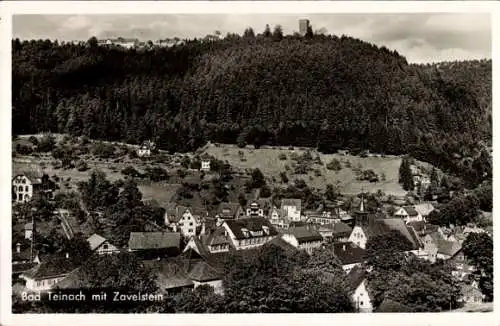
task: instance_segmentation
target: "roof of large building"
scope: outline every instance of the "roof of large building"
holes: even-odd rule
[[[333,225],[333,232],[334,236],[340,236],[345,234],[349,234],[352,232],[352,228],[348,225],[342,222],[338,222],[334,224]]]
[[[291,198],[283,198],[281,201],[281,207],[288,206],[293,206],[297,207],[298,210],[301,210],[301,199]]]
[[[375,219],[368,223],[360,226],[365,234],[366,237],[369,238],[386,234],[393,230],[400,232],[403,236],[409,240],[415,250],[423,246],[416,232],[412,227],[405,224],[404,220],[397,218],[388,218],[386,219]]]
[[[230,220],[224,221],[234,235],[236,239],[242,239],[256,237],[261,237],[259,236],[252,236],[251,232],[255,232],[262,231],[264,232],[262,236],[277,235],[278,233],[274,227],[271,224],[268,219],[261,217],[249,217],[236,220]],[[245,237],[244,229],[248,230],[250,234],[248,234]],[[269,232],[268,234],[265,233],[264,227],[266,227]]]
[[[320,241],[324,240],[320,233],[313,228],[311,227],[305,226],[301,226],[299,227],[290,227],[286,232],[287,234],[291,234],[292,235],[296,238],[299,244],[307,242]]]
[[[448,256],[454,256],[457,252],[461,250],[462,247],[460,243],[456,241],[449,241],[441,239],[440,238],[437,242],[437,252],[438,254],[442,254]]]
[[[333,246],[335,256],[336,256],[343,265],[348,265],[356,263],[360,263],[364,261],[366,257],[366,251],[358,246],[351,242],[347,242],[343,243],[334,243]]]
[[[148,267],[151,271],[151,272],[157,276],[156,283],[160,289],[170,289],[182,287],[193,286],[194,284],[187,274],[186,271],[187,264],[188,262],[180,260],[171,260],[164,259],[160,260],[156,260],[144,261],[144,265]]]
[[[51,259],[36,265],[36,266],[22,274],[23,275],[29,278],[35,279],[39,279],[54,278],[59,276],[66,275],[77,267],[74,262],[68,259],[62,258],[55,259]]]
[[[128,244],[130,250],[151,249],[176,248],[180,248],[180,233],[168,232],[131,232]]]

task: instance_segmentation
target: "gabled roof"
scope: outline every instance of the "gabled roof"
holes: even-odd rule
[[[162,259],[164,260],[156,260],[144,261],[144,265],[148,267],[155,276],[156,274],[156,283],[160,289],[169,289],[185,287],[194,285],[185,272],[184,261],[178,261],[168,260]]]
[[[155,249],[176,248],[180,248],[180,233],[168,232],[131,232],[128,244],[130,250],[134,250]]]
[[[281,205],[282,209],[284,206],[293,206],[297,207],[298,210],[301,210],[301,199],[289,198],[285,198],[281,200]]]
[[[418,212],[423,216],[427,216],[434,210],[434,206],[430,203],[421,203],[423,204],[418,204],[414,206],[416,211]]]
[[[223,219],[233,219],[237,218],[238,210],[242,209],[240,204],[238,203],[225,203],[225,202],[220,204],[217,210],[217,214]]]
[[[360,263],[364,261],[366,257],[366,251],[362,248],[358,246],[351,242],[346,242],[344,243],[334,243],[333,246],[335,256],[336,256],[343,265],[348,265],[356,263]]]
[[[87,240],[89,243],[90,249],[93,251],[103,244],[106,240],[105,238],[95,233],[94,234],[90,236]]]
[[[333,232],[334,236],[340,236],[345,234],[349,234],[352,232],[352,228],[348,225],[342,222],[338,222],[334,224],[333,225]]]
[[[297,253],[298,251],[298,249],[289,243],[283,240],[282,235],[279,235],[272,240],[265,244],[268,245],[275,245],[279,247],[289,253]]]
[[[293,235],[297,240],[299,244],[307,242],[318,241],[322,241],[323,239],[319,232],[318,232],[313,228],[312,228],[305,226],[301,226],[299,227],[292,227],[287,230],[286,233],[289,234]]]
[[[424,221],[410,221],[412,222],[408,222],[407,225],[412,227],[418,232],[424,232],[425,230],[426,225]]]
[[[437,253],[449,256],[453,256],[461,250],[461,245],[459,242],[453,241],[449,241],[440,239],[437,243],[437,249],[438,249]]]
[[[33,223],[31,222],[27,223],[26,223],[24,228],[26,229],[24,230],[33,230]]]
[[[358,288],[365,278],[366,276],[366,272],[363,268],[359,266],[355,266],[355,267],[351,269],[349,273],[347,275],[347,279],[349,286],[352,291],[354,291]]]
[[[226,236],[226,231],[224,227],[218,227],[213,233],[209,235],[206,241],[206,244],[210,246],[214,245],[225,244],[230,244],[230,240],[228,236]]]
[[[403,208],[407,213],[410,216],[418,216],[418,213],[413,206],[404,206]]]
[[[37,263],[33,263],[30,262],[26,263],[22,263],[12,264],[12,273],[22,273],[27,271],[31,269],[37,265]]]
[[[225,222],[234,235],[236,239],[243,239],[247,238],[244,234],[242,229],[246,229],[250,231],[262,231],[265,229],[262,227],[267,227],[269,231],[269,235],[277,235],[278,233],[276,230],[266,218],[260,217],[247,217],[249,218],[244,218],[236,220],[229,220],[225,221]],[[248,238],[254,237],[250,234]],[[264,232],[263,236],[267,236]]]
[[[18,176],[24,176],[30,180],[32,184],[40,184],[42,181],[43,173],[37,171],[31,170],[27,171],[23,171],[13,174],[12,180],[13,179]]]
[[[66,275],[77,267],[71,260],[62,258],[63,259],[56,259],[48,260],[37,265],[31,269],[23,273],[22,275],[29,278],[36,279],[42,279],[53,278]]]
[[[201,262],[196,263],[188,274],[188,277],[192,280],[194,280],[200,282],[206,282],[216,280],[220,280],[222,277],[220,273],[217,270],[210,266],[205,262],[201,261]]]
[[[409,240],[412,245],[413,245],[414,249],[418,249],[422,246],[421,242],[416,232],[413,228],[406,225],[404,221],[398,218],[388,218],[390,219],[386,219],[380,220],[380,221],[385,224],[388,229],[392,230],[396,230],[398,231]]]

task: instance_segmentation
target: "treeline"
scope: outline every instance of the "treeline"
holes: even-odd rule
[[[172,48],[122,49],[97,45],[95,38],[80,44],[60,44],[47,41],[13,41],[13,133],[20,134],[48,131],[84,135],[91,138],[138,143],[146,139],[156,140],[159,148],[171,151],[191,151],[209,141],[224,143],[310,146],[325,152],[332,152],[341,148],[364,149],[391,154],[406,153],[464,177],[472,184],[491,176],[491,168],[480,153],[491,137],[491,60],[455,63],[451,66],[409,65],[404,57],[395,52],[349,37],[316,35],[304,38],[267,32],[261,35],[245,32],[243,37],[233,34],[219,41],[193,40]]]

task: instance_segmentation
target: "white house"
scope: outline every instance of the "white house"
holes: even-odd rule
[[[31,240],[33,233],[33,223],[30,222],[25,224],[25,239],[29,239]]]
[[[76,266],[68,259],[56,259],[48,260],[37,265],[31,269],[21,274],[20,278],[26,281],[26,288],[30,291],[46,291],[51,289],[59,282],[66,278],[67,275],[72,271],[76,269]]]
[[[407,223],[413,222],[422,221],[423,219],[422,215],[412,206],[405,206],[400,208],[394,213],[395,218],[396,217],[401,218]]]
[[[282,237],[284,241],[285,241],[293,246],[298,249],[306,251],[308,254],[312,254],[313,250],[322,246],[323,238],[320,233],[311,227],[303,226],[301,227],[293,227],[286,230]]]
[[[287,218],[286,214],[287,213],[282,210],[274,206],[273,207],[269,212],[269,219],[272,225],[275,227],[282,229],[288,229],[290,224],[290,220]]]
[[[359,266],[365,261],[366,257],[366,251],[362,248],[358,246],[351,242],[347,242],[343,243],[333,243],[333,250],[334,254],[337,258],[341,264],[343,269],[348,274],[354,267]]]
[[[296,221],[301,221],[301,200],[299,199],[282,199],[281,202],[281,208],[284,213],[288,219],[295,222]]]
[[[201,163],[201,170],[204,171],[210,171],[210,160],[202,160]]]
[[[12,191],[13,201],[18,203],[22,203],[30,201],[35,195],[46,195],[47,198],[52,198],[54,184],[49,179],[48,175],[32,171],[29,171],[14,175],[12,179]]]
[[[257,202],[252,202],[248,208],[246,210],[246,216],[253,217],[259,216],[257,217],[262,217],[264,216],[264,212],[263,208],[261,208],[259,203]]]
[[[91,251],[96,253],[99,255],[111,254],[115,253],[119,253],[120,251],[117,247],[111,244],[108,240],[103,237],[99,235],[94,233],[94,234],[90,236],[87,240],[89,244]]]
[[[151,156],[152,152],[156,149],[156,145],[154,142],[148,141],[146,141],[142,143],[137,152],[137,155],[140,157],[147,157]]]
[[[208,216],[208,212],[203,209],[197,209],[189,207],[182,206],[178,206],[172,210],[167,210],[165,214],[165,225],[171,228],[175,232],[181,232],[182,235],[188,238],[197,234],[197,229],[202,225],[202,221]]]
[[[352,300],[355,306],[355,310],[362,313],[372,313],[373,309],[372,301],[369,295],[366,284],[366,274],[365,270],[360,267],[355,267],[347,275],[350,287],[353,292],[352,296]]]

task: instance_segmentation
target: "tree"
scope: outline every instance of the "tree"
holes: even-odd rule
[[[485,233],[470,233],[463,244],[463,251],[466,257],[477,269],[480,279],[480,283],[479,283],[481,290],[486,297],[486,301],[493,301],[493,241],[491,237]]]
[[[72,239],[68,240],[69,239],[63,239],[65,240],[62,245],[61,250],[63,253],[68,254],[70,260],[75,263],[79,263],[88,259],[92,253],[90,248],[89,243],[85,237],[81,234],[76,234]]]
[[[288,183],[289,180],[287,176],[286,172],[280,172],[280,177],[282,182],[284,183]]]
[[[266,184],[260,188],[260,197],[264,198],[268,198],[270,197],[272,193],[270,187]]]
[[[399,182],[402,186],[404,190],[408,191],[412,191],[414,189],[414,185],[412,173],[409,158],[405,156],[402,160],[399,171]]]
[[[252,170],[250,184],[250,188],[254,189],[259,188],[265,185],[266,183],[265,178],[263,174],[260,170],[260,169],[257,168]]]
[[[240,193],[238,197],[238,201],[239,203],[242,207],[246,207],[247,203],[247,200],[245,195],[243,194],[245,193]]]
[[[44,135],[43,135],[38,144],[37,149],[40,152],[48,152],[52,151],[55,147],[56,144],[54,136],[50,134],[46,134]]]
[[[253,29],[251,27],[247,27],[249,28],[246,28],[244,32],[243,37],[248,38],[255,38],[255,34]]]
[[[367,263],[380,269],[387,270],[399,270],[402,266],[401,264],[403,252],[411,250],[413,246],[406,237],[405,237],[398,231],[394,230],[387,233],[372,237],[367,241],[366,245]]]
[[[273,40],[277,41],[281,41],[283,38],[283,31],[281,25],[276,25],[274,29],[273,34],[272,33]]]
[[[305,37],[310,39],[314,37],[314,35],[313,30],[311,25],[308,25],[307,28],[306,32]]]
[[[270,31],[270,26],[267,24],[266,23],[265,29],[263,35],[264,37],[268,38],[272,36],[271,29]]]
[[[341,162],[334,158],[328,163],[327,162],[326,168],[330,170],[336,171],[340,171],[342,168]]]
[[[106,175],[100,171],[93,171],[88,181],[79,183],[78,188],[82,196],[82,199],[87,209],[91,211],[96,210],[101,210],[114,204],[118,198],[118,188],[108,180],[106,179]]]

